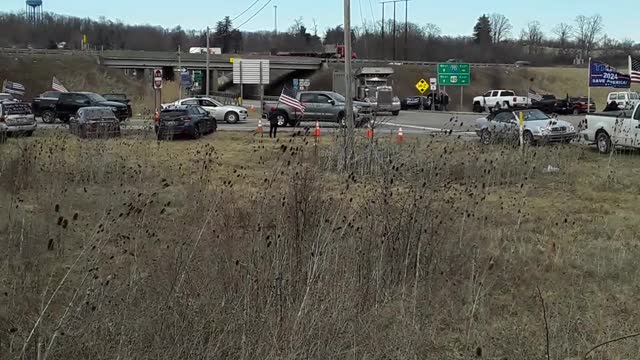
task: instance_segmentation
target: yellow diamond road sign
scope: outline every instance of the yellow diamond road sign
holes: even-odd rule
[[[424,79],[421,79],[416,85],[416,89],[422,94],[424,94],[430,87],[429,83]]]

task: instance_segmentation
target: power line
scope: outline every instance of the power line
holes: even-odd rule
[[[371,16],[374,22],[374,26],[377,21],[376,17],[374,13],[373,7],[371,1],[372,0],[368,0],[371,13]]]
[[[358,0],[359,8],[359,12],[361,20],[361,25],[364,26],[364,19],[363,15],[362,6],[361,0]]]
[[[234,21],[243,15],[259,2],[261,0],[256,0],[247,8],[238,15],[231,20],[232,22]]]
[[[239,28],[246,24],[259,14],[264,8],[272,2],[272,0],[268,0],[261,8],[244,22],[235,28],[235,30],[239,30]]]

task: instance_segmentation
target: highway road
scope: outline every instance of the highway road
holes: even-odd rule
[[[404,134],[428,134],[453,132],[463,136],[476,136],[473,131],[475,120],[484,115],[469,113],[450,113],[419,111],[402,111],[399,116],[382,116],[378,118],[376,128],[384,134],[397,133],[398,129],[402,127]],[[255,131],[258,125],[257,114],[253,112],[251,118],[246,121],[233,124],[219,123],[217,128],[221,131],[244,131],[248,132]],[[123,128],[134,130],[152,129],[152,121],[143,119],[132,119],[123,123]],[[560,116],[560,119],[568,121],[576,125],[584,118],[584,114],[580,116]],[[328,132],[332,132],[338,129],[338,125],[333,123],[320,123],[322,129]],[[65,128],[64,124],[46,124],[39,122],[39,129]],[[303,122],[300,127],[315,127],[315,122]],[[295,131],[294,127],[279,128],[279,131]],[[264,131],[268,133],[269,123],[263,120]]]

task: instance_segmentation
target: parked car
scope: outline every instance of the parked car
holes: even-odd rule
[[[0,93],[0,101],[9,100],[15,100],[14,96],[12,94],[6,93]]]
[[[423,110],[431,108],[431,96],[412,96],[406,98],[401,101],[401,110]]]
[[[588,114],[585,119],[580,125],[581,128],[580,135],[584,140],[591,144],[596,144],[599,152],[603,154],[609,153],[616,147],[640,148],[640,103],[632,110],[622,110],[610,112]]]
[[[482,112],[486,110],[496,110],[514,108],[525,108],[530,106],[532,102],[530,98],[522,96],[517,96],[513,90],[491,90],[480,96],[474,97],[473,102],[473,108],[474,112]]]
[[[566,113],[567,101],[560,100],[555,97],[555,95],[549,94],[541,95],[541,100],[531,100],[531,108],[538,109],[548,114],[557,113]]]
[[[476,120],[475,132],[480,138],[483,144],[489,144],[496,140],[503,139],[509,141],[517,141],[519,138],[519,113],[522,112],[524,120],[524,130],[523,137],[526,144],[531,145],[535,145],[539,143],[560,142],[568,143],[575,138],[577,134],[575,128],[571,123],[550,117],[539,109],[525,109],[517,111],[507,110],[502,110],[492,113],[485,117]]]
[[[102,107],[107,107],[112,109],[116,117],[121,121],[126,120],[129,116],[129,111],[126,105],[120,102],[109,101],[97,94],[89,92],[67,92],[57,94],[53,93],[48,97],[40,97],[36,107],[36,100],[33,105],[35,116],[41,116],[45,123],[54,123],[57,118],[64,122],[69,122],[70,117],[76,114],[80,108],[97,106]]]
[[[615,101],[617,104],[619,109],[622,110],[632,109],[640,102],[640,98],[637,92],[630,91],[626,91],[622,92],[612,92],[608,94],[607,99],[607,105]]]
[[[224,121],[230,124],[234,124],[240,121],[245,121],[248,117],[248,112],[246,108],[238,106],[224,105],[218,101],[212,98],[202,97],[197,98],[185,98],[172,103],[162,104],[163,109],[164,108],[183,106],[200,106],[210,113],[213,118],[217,121]]]
[[[83,108],[80,108],[75,115],[70,118],[69,129],[71,133],[81,138],[104,138],[117,137],[121,135],[120,122],[115,115],[111,108],[107,107],[87,107]]]
[[[176,135],[187,135],[194,139],[201,137],[202,135],[211,133],[217,131],[217,123],[210,113],[200,106],[194,105],[187,106],[181,105],[166,108],[161,111],[155,125],[155,129],[158,139],[163,139],[172,138]]]
[[[127,106],[129,118],[133,116],[132,110],[131,101],[127,96],[126,94],[120,94],[116,93],[116,94],[111,93],[109,94],[103,94],[103,96],[106,100],[110,101],[119,102],[124,104]]]
[[[584,97],[573,97],[569,98],[568,110],[570,110],[573,115],[577,115],[587,113],[592,113],[596,111],[596,104],[593,100],[589,100],[586,96]]]
[[[31,136],[37,127],[36,119],[28,103],[21,102],[13,100],[0,101],[0,123],[3,123],[6,127],[7,134],[14,135],[20,135]]]
[[[339,93],[328,91],[301,91],[296,94],[296,98],[306,106],[304,114],[289,106],[280,102],[268,101],[262,103],[262,117],[268,119],[275,117],[279,126],[298,126],[301,121],[307,121],[330,122],[341,124],[345,124],[345,105],[346,99]],[[361,126],[370,120],[372,108],[376,105],[370,103],[354,101],[353,110],[353,114],[356,126]]]

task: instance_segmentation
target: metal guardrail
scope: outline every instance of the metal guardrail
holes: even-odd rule
[[[352,63],[357,64],[376,64],[399,65],[409,65],[432,66],[436,66],[444,62],[434,62],[414,61],[392,60],[384,60],[362,59],[352,59]],[[516,64],[487,63],[470,63],[470,67],[516,67]],[[323,62],[328,63],[344,63],[344,60],[340,59],[333,59],[323,59]]]
[[[4,48],[0,48],[0,53],[4,54],[23,55],[81,55],[90,55],[97,56],[101,54],[101,51],[89,50],[75,50],[53,49],[24,49]]]
[[[25,55],[81,55],[106,56],[125,59],[154,58],[160,59],[164,56],[171,54],[167,52],[139,51],[128,51],[108,50],[104,51],[90,50],[39,49],[26,49],[0,48],[0,53],[6,54]],[[353,64],[372,64],[405,65],[436,66],[441,62],[412,61],[392,60],[359,59],[352,59]],[[471,67],[516,67],[516,64],[484,63],[470,63]],[[317,59],[311,58],[309,62],[321,61],[325,63],[344,63],[344,60],[328,58],[322,59]],[[190,57],[196,58],[205,57],[198,54],[183,54],[183,59]],[[283,56],[279,57],[268,56],[272,59],[276,58],[287,58]],[[301,61],[305,58],[295,58]],[[171,56],[172,61],[174,56]]]

